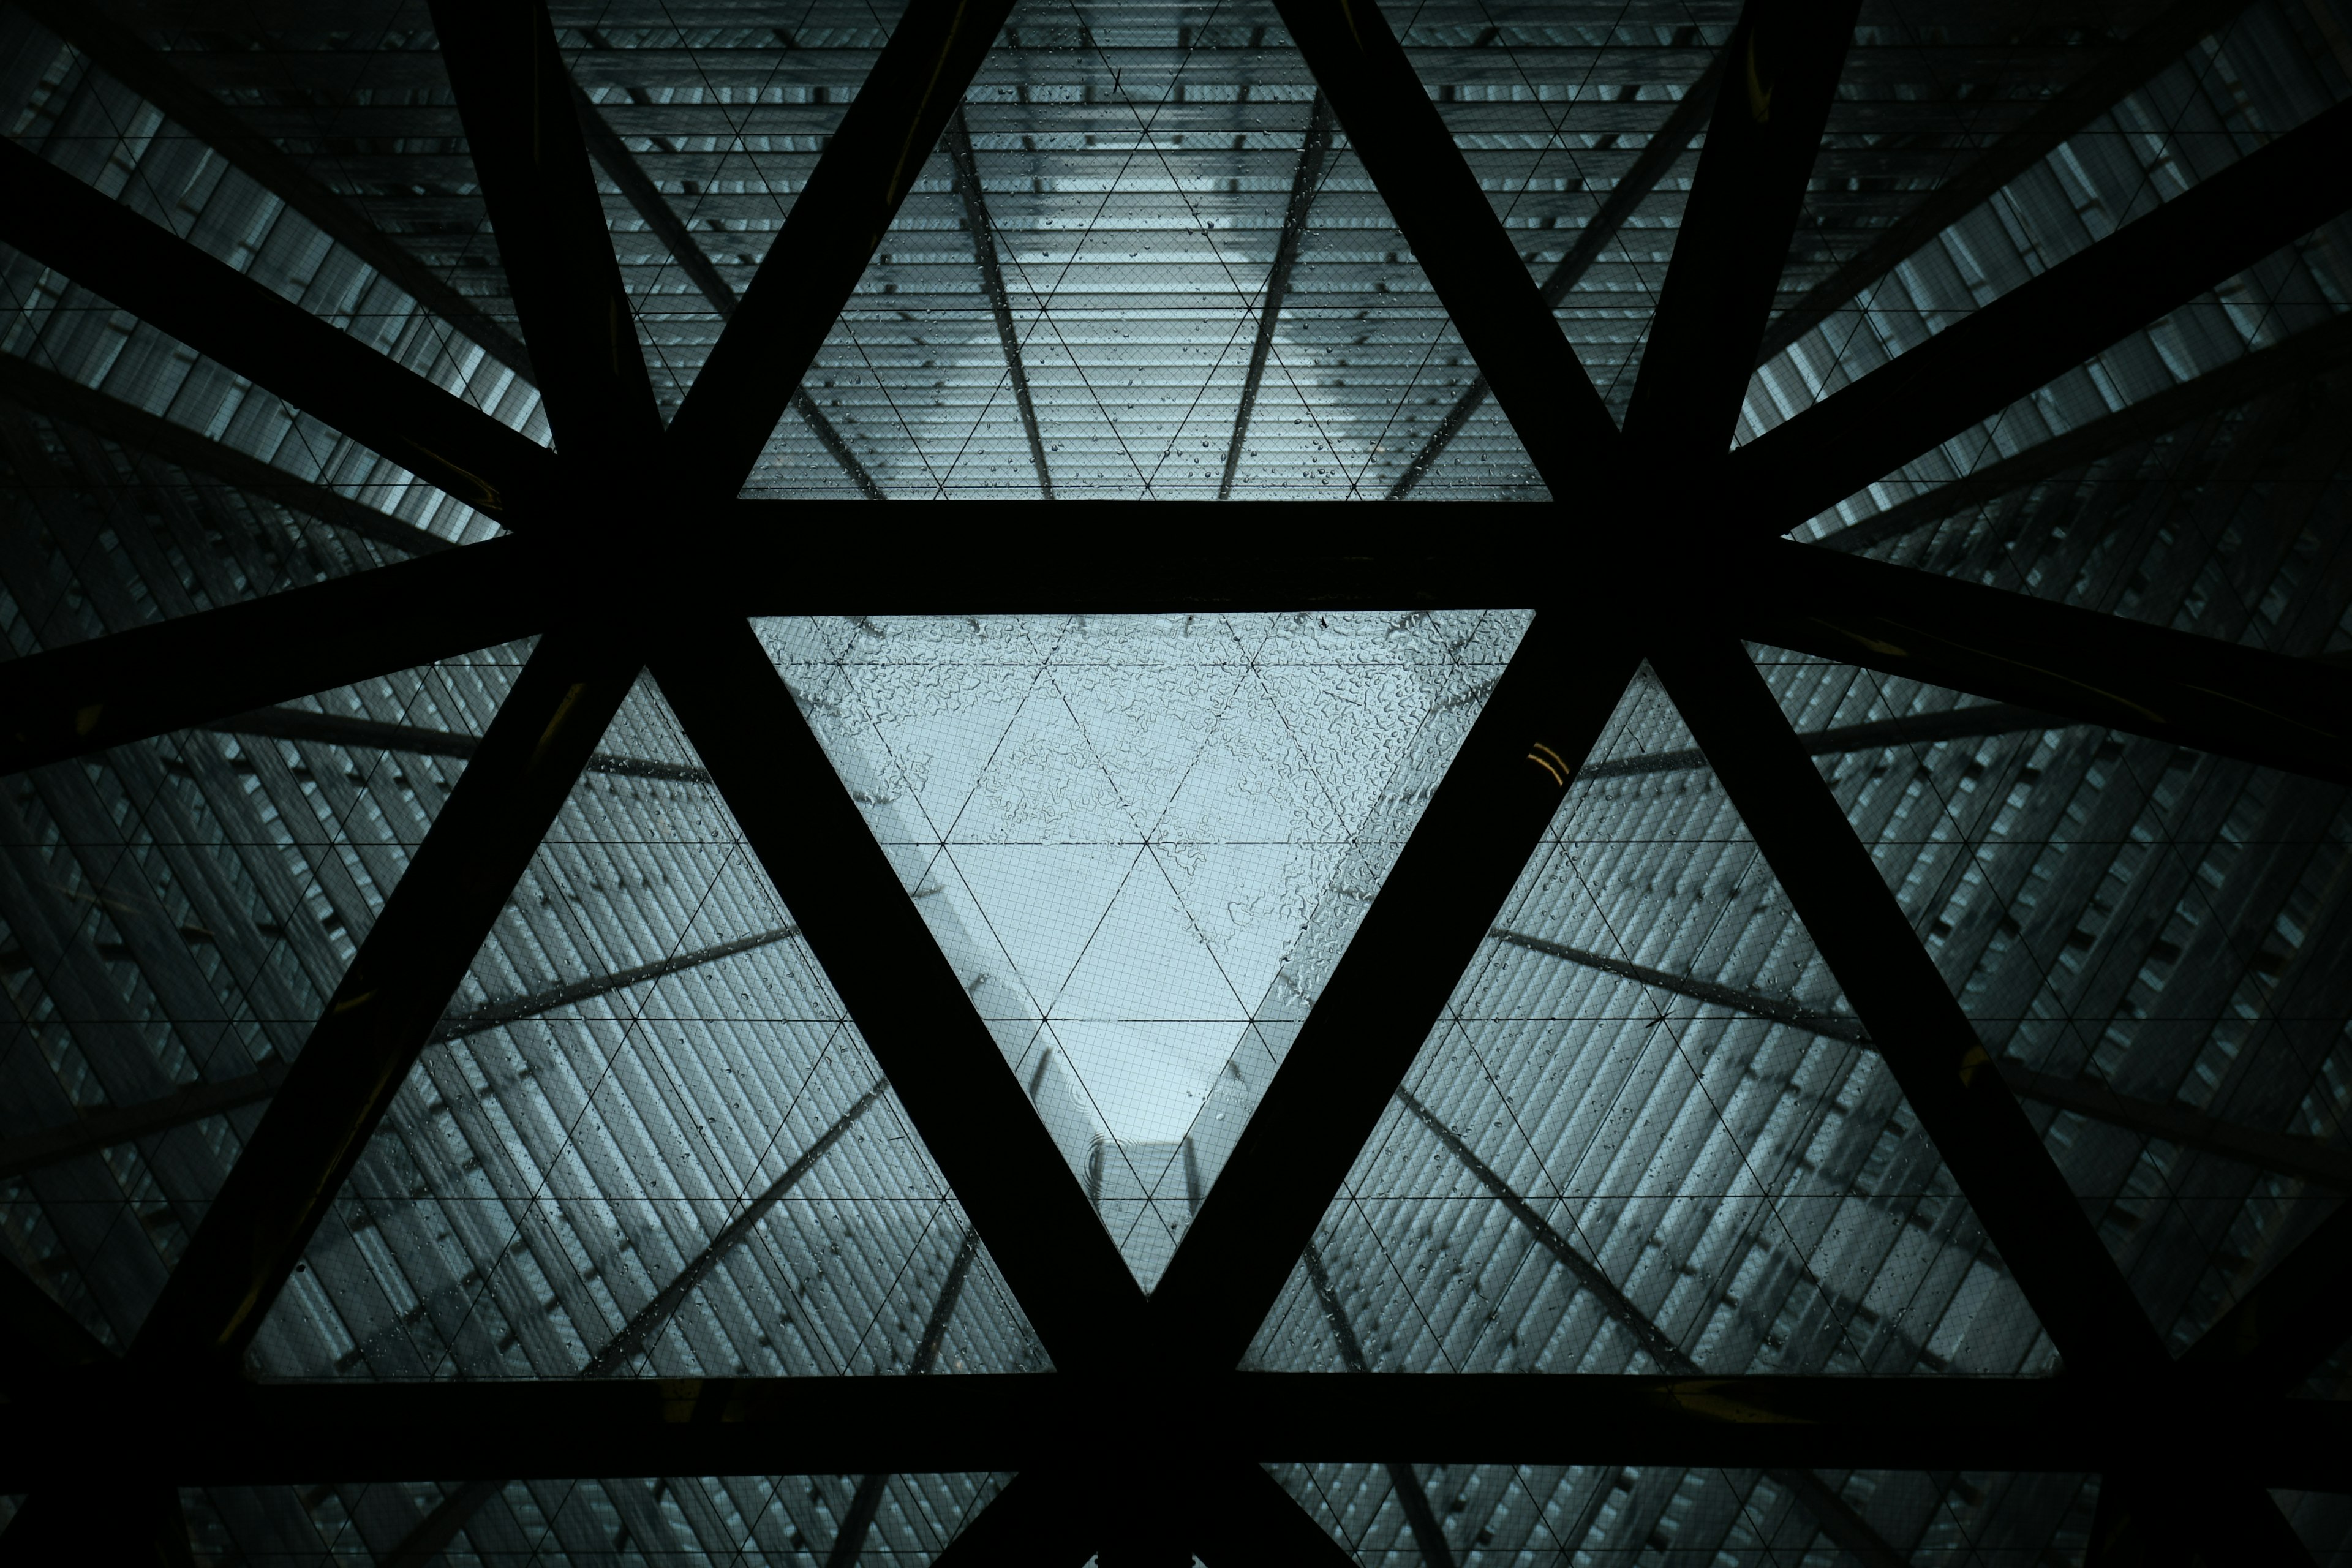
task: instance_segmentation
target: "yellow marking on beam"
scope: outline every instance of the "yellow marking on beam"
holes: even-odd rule
[[[379,993],[376,989],[372,989],[360,994],[339,1003],[333,1009],[333,1016],[340,1016],[367,1004],[373,1000]]]
[[[1553,778],[1556,784],[1564,789],[1568,780],[1548,761],[1532,751],[1525,754],[1528,760],[1533,761]]]
[[[573,682],[546,726],[534,750],[526,772],[535,772],[559,731],[567,720],[585,689],[585,682]]]
[[[1339,0],[1339,8],[1351,37],[1359,52],[1362,51],[1364,46],[1349,0]]]
[[[1959,1063],[1959,1078],[1963,1088],[1972,1088],[1977,1076],[1991,1060],[1981,1043],[1973,1045],[1962,1057]]]
[[[97,725],[103,711],[103,703],[93,703],[81,708],[76,715],[75,731],[77,736],[88,736]]]
[[[1765,84],[1760,80],[1758,64],[1755,33],[1751,30],[1748,41],[1746,66],[1746,78],[1748,105],[1753,121],[1759,125],[1769,123],[1773,88]]]
[[[1788,1415],[1713,1392],[1723,1385],[1722,1380],[1674,1384],[1665,1390],[1666,1396],[1675,1405],[1696,1415],[1731,1424],[1750,1425],[1813,1425],[1808,1418]]]
[[[479,489],[479,495],[467,502],[479,510],[495,511],[503,508],[503,497],[499,488],[478,475],[450,460],[410,437],[407,443],[445,469],[471,481]]]

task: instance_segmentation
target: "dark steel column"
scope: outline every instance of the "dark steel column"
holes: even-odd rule
[[[995,323],[1043,496],[1047,500],[1055,500],[1049,467],[1026,374],[1018,333],[997,255],[993,226],[988,213],[965,116],[960,104],[948,121],[942,142],[950,156],[954,186],[962,206]]]
[[[1328,98],[1318,89],[1311,100],[1307,123],[1262,304],[1259,321],[1223,467],[1218,499],[1228,500],[1272,343],[1331,138],[1331,116]]]

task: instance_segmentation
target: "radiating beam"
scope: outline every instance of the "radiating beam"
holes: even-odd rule
[[[164,53],[150,47],[132,31],[110,16],[102,0],[14,0],[23,8],[109,73],[202,140],[232,163],[409,295],[420,306],[481,346],[495,359],[531,379],[528,351],[503,327],[374,225],[347,201],[311,179],[297,161],[247,127],[234,109],[185,78]]]
[[[2007,293],[1743,446],[1725,462],[1722,494],[1740,499],[1736,521],[1722,526],[1738,533],[1783,533],[1998,413],[2107,347],[2307,234],[2352,205],[2352,103],[2337,105]]]
[[[975,1232],[966,1229],[919,1340],[908,1375],[924,1376],[933,1369],[970,1270],[979,1253],[979,1239]],[[878,1471],[862,1476],[827,1559],[827,1568],[855,1568],[891,1474]]]
[[[2025,174],[2064,142],[2244,9],[2249,0],[2177,0],[2013,131],[1990,147],[1774,320],[1762,342],[1758,363],[1767,362],[1831,315],[1857,301],[1864,289]]]
[[[1049,501],[1055,499],[1049,465],[1024,366],[1021,342],[997,254],[995,231],[990,218],[962,108],[960,103],[948,120],[942,141],[950,157],[953,183],[961,205],[996,328],[1043,497]]]
[[[2014,1061],[2000,1060],[1998,1069],[2015,1095],[2160,1139],[2352,1194],[2352,1154],[2319,1140],[2244,1127],[2177,1103],[2163,1103],[2118,1093],[2102,1084],[2040,1072]],[[1698,1001],[1875,1050],[1866,1029],[1853,1016],[1821,1013],[1774,997],[1659,970],[1496,927],[1496,940]]]
[[[1541,287],[1540,293],[1546,307],[1557,310],[1645,199],[1680,159],[1710,114],[1724,66],[1719,53],[1678,102],[1626,174],[1619,180]],[[1423,478],[1487,398],[1490,389],[1484,375],[1475,376],[1383,498],[1391,501],[1404,499]]]
[[[1419,79],[1375,0],[1276,0],[1279,13],[1435,293],[1553,496],[1564,503],[1614,482],[1618,441],[1613,421]]]
[[[1410,1463],[1392,1460],[1385,1464],[1393,1489],[1427,1568],[1453,1568],[1454,1559],[1418,1474]],[[1330,1279],[1319,1249],[1310,1241],[1303,1255],[1304,1265],[1347,1368],[1352,1373],[1364,1373],[1372,1370],[1343,1303]]]
[[[1192,1342],[1181,1348],[1186,1363],[1220,1372],[1240,1361],[1391,1098],[1423,1046],[1560,803],[1567,784],[1608,720],[1634,669],[1634,655],[1603,613],[1575,620],[1542,614],[1517,648],[1237,1141],[1152,1296],[1154,1317]]]
[[[623,138],[613,130],[601,110],[575,82],[573,87],[575,108],[590,153],[722,321],[731,318],[737,303],[736,293],[646,172]],[[879,486],[829,419],[804,392],[795,392],[791,405],[867,500],[885,500]]]
[[[431,16],[518,318],[540,374],[543,406],[570,478],[586,502],[602,499],[615,480],[636,491],[652,479],[637,467],[661,449],[662,431],[630,301],[613,247],[574,102],[575,90],[543,4],[520,0],[493,9],[470,0],[432,0]],[[632,514],[609,520],[575,515],[572,527],[615,527],[641,521],[622,495],[612,497]]]
[[[268,1099],[285,1080],[286,1064],[274,1059],[257,1070],[228,1078],[195,1082],[158,1099],[98,1110],[68,1123],[0,1139],[0,1178],[15,1176],[177,1128]]]
[[[1686,464],[1700,474],[1728,447],[1805,198],[1822,134],[1853,36],[1859,0],[1795,5],[1749,0],[1721,56],[1729,89],[1717,93],[1688,201],[1681,216],[1623,424],[1629,463],[1668,476]]]
[[[1143,1295],[864,818],[751,626],[740,620],[684,626],[656,658],[663,692],[734,812],[742,832],[901,1100],[915,1127],[1059,1368],[1122,1364],[1144,1311]],[[841,1464],[835,1470],[924,1468]]]
[[[1654,643],[1650,660],[1856,1015],[1870,1031],[1911,1107],[2070,1370],[2132,1376],[2168,1363],[2165,1348],[2039,1135],[2021,1110],[1827,785],[1803,750],[1769,688],[1736,639],[1693,631]]]
[[[0,664],[0,775],[204,724],[229,715],[511,641],[538,631],[544,623],[544,563],[520,543],[492,541],[172,619]]]
[[[2001,702],[1966,706],[1800,733],[1799,738],[1808,755],[1817,757],[1871,752],[1962,739],[1979,739],[2064,728],[2069,721],[2052,714]],[[1693,748],[1589,763],[1578,776],[1584,781],[1705,769],[1705,753]]]
[[[503,522],[554,504],[551,453],[364,343],[13,142],[0,146],[0,174],[11,195],[0,207],[0,239],[406,468],[465,503]]]
[[[1816,542],[1827,548],[1851,552],[1864,551],[1951,517],[1965,509],[2097,460],[2214,414],[2303,383],[2352,362],[2352,315],[2340,315],[2115,412],[1932,488],[1854,524],[1835,531]]]
[[[203,727],[219,733],[320,742],[344,747],[468,759],[474,755],[481,743],[479,737],[429,728],[280,706],[249,710],[206,722]],[[599,752],[588,761],[586,772],[707,785],[710,781],[706,770],[687,764]]]
[[[2352,672],[2319,660],[2298,658],[1858,556],[1776,540],[1727,555],[1720,606],[1729,629],[1750,640],[2027,707],[2065,718],[2339,783],[2352,783]]]
[[[2193,1455],[2214,1472],[2315,1490],[2347,1488],[2340,1455],[2352,1444],[2352,1403],[2255,1399],[2200,1385],[2087,1384],[2065,1378],[1730,1377],[1228,1373],[1175,1377],[1165,1368],[1129,1365],[1097,1378],[1064,1373],[906,1377],[242,1382],[193,1387],[89,1371],[79,1394],[12,1415],[14,1441],[0,1451],[0,1486],[14,1491],[95,1468],[114,1478],[171,1473],[187,1486],[310,1482],[325,1473],[352,1483],[439,1478],[969,1472],[1099,1464],[1104,1408],[1152,1409],[1119,1435],[1124,1468],[1228,1462],[1381,1463],[1382,1454],[1407,1453],[1416,1463],[2049,1471],[2102,1470],[2151,1457]]]
[[[751,472],[784,409],[803,380],[1008,14],[1012,0],[911,0],[865,83],[860,87],[670,426],[670,449],[683,482],[698,494],[732,497]]]
[[[235,448],[163,419],[11,354],[0,353],[0,394],[45,416],[66,420],[199,475],[207,475],[235,489],[264,496],[295,510],[415,556],[457,548],[457,543],[320,485],[299,479]]]
[[[144,1367],[185,1374],[233,1370],[433,1030],[637,673],[637,662],[604,632],[563,632],[544,637],[499,708],[481,745],[406,868],[259,1125],[250,1137],[133,1343],[131,1358]]]
[[[1700,1366],[1611,1279],[1605,1271],[1570,1244],[1555,1226],[1469,1147],[1451,1127],[1408,1090],[1400,1089],[1396,1097],[1562,1266],[1664,1372],[1690,1376],[1700,1375]],[[1832,1487],[1809,1469],[1773,1467],[1765,1472],[1791,1491],[1828,1537],[1871,1568],[1898,1568],[1907,1561]]]
[[[1229,500],[1255,405],[1271,352],[1276,324],[1286,299],[1331,138],[1331,114],[1328,99],[1318,89],[1311,100],[1299,160],[1295,169],[1276,249],[1267,275],[1252,353],[1241,393],[1220,485],[1218,500]]]

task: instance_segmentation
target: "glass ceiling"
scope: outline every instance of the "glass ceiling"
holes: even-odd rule
[[[2043,1376],[2056,1353],[1660,689],[1633,687],[1249,1352],[1264,1369]],[[627,701],[254,1347],[255,1373],[298,1380],[1045,1372],[1052,1363],[656,687]],[[1155,1283],[1530,617],[1506,605],[1456,612],[769,619],[760,636],[1132,1270]],[[744,490],[765,499],[1546,499],[1407,247],[1267,5],[1021,4]],[[2352,1180],[2352,816],[2338,787],[1759,647],[1768,680],[2161,1335],[2183,1350],[2310,1232]],[[0,793],[0,1251],[109,1348],[127,1346],[513,680],[520,643],[9,778]],[[435,38],[414,13],[121,0],[133,40],[267,151],[184,124],[110,58],[0,9],[0,121],[11,138],[539,441],[550,440]],[[2340,219],[1811,522],[1800,534],[1932,571],[2303,656],[2352,652],[2341,361],[2031,472],[2000,468],[2268,349],[2341,329],[2352,237]],[[2155,16],[1867,6],[1738,437],[1754,437],[2352,92],[2352,12],[2336,0],[2261,0],[1885,268],[1825,302],[1821,285]],[[2,248],[0,626],[16,658],[490,538],[496,524],[54,271]],[[1417,68],[1612,411],[1623,412],[1697,154],[1664,142],[1738,7],[1434,0],[1391,13]],[[555,7],[566,62],[614,143],[599,184],[663,410],[674,411],[891,28],[889,15],[810,0],[782,19],[712,3]],[[1365,1562],[1535,1551],[1580,1563],[1826,1553],[1850,1514],[1895,1557],[1955,1563],[2074,1558],[2090,1532],[2095,1477],[1391,1465],[1276,1467],[1284,1487]],[[411,1562],[440,1520],[446,1561],[928,1559],[1006,1479],[977,1475],[218,1488],[184,1498],[200,1562]],[[394,278],[287,196],[287,167],[409,255]],[[2346,1539],[2329,1499],[2282,1496],[2315,1543]],[[2340,1399],[2352,1372],[2340,1350],[2303,1392]],[[1656,180],[1581,249],[1614,192]]]

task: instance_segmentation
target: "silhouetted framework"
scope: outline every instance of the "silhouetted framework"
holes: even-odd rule
[[[0,1273],[18,1439],[0,1485],[26,1494],[4,1539],[23,1561],[185,1557],[176,1488],[372,1480],[446,1484],[377,1545],[381,1563],[434,1562],[513,1484],[578,1477],[852,1476],[830,1538],[790,1548],[854,1568],[898,1479],[1014,1471],[939,1561],[1213,1567],[1347,1553],[1266,1466],[1331,1462],[1385,1476],[1430,1568],[1469,1560],[1425,1467],[1597,1467],[1555,1544],[1593,1550],[1627,1467],[1717,1467],[1871,1568],[1908,1560],[1824,1470],[2098,1471],[2094,1553],[2119,1566],[2184,1541],[2210,1565],[2309,1561],[2271,1489],[2342,1489],[2346,1405],[2295,1396],[2352,1331],[2352,1205],[2242,1258],[2233,1307],[2172,1344],[2100,1215],[2071,1186],[2052,1120],[2230,1162],[2241,1193],[2352,1187],[2342,1142],[2294,1118],[2300,1100],[2171,1098],[2191,1066],[2242,1087],[2272,1050],[2302,1083],[2334,1070],[2352,952],[2290,895],[2294,854],[2326,847],[2352,757],[2352,673],[2326,652],[2352,595],[2339,538],[2305,522],[2352,358],[2340,317],[1802,543],[1779,538],[2352,206],[2352,104],[2268,128],[2242,157],[1759,433],[1740,430],[1758,363],[1840,318],[1870,289],[2242,10],[2247,0],[2179,0],[1992,102],[1989,142],[1940,184],[1822,174],[1858,157],[1841,83],[1878,68],[1864,6],[1748,0],[1642,121],[1596,212],[1549,266],[1498,216],[1491,149],[1469,146],[1421,74],[1433,51],[1372,0],[1276,0],[1304,91],[1297,151],[1246,165],[1286,191],[1219,497],[1235,489],[1278,319],[1318,305],[1308,281],[1336,169],[1360,173],[1450,321],[1469,368],[1382,480],[1391,500],[1422,487],[1491,396],[1556,504],[1497,528],[1488,511],[1403,548],[1232,543],[1191,508],[1066,503],[1075,548],[1034,547],[1034,516],[1008,506],[983,547],[849,507],[743,500],[789,411],[869,500],[880,458],[856,451],[806,389],[834,336],[889,297],[860,288],[903,210],[964,235],[1045,499],[1076,490],[1034,395],[1003,258],[1030,244],[984,190],[977,81],[1013,0],[913,0],[867,56],[822,151],[761,152],[806,103],[732,100],[717,128],[652,91],[599,99],[545,7],[432,0],[446,100],[383,109],[372,135],[454,140],[500,290],[457,287],[258,130],[270,63],[155,47],[105,15],[40,0],[27,7],[163,113],[514,373],[529,373],[547,436],[298,303],[268,268],[238,270],[21,143],[0,148],[0,240],[415,479],[400,506],[445,500],[519,536],[464,545],[379,507],[330,465],[297,477],[29,358],[0,362],[1,433],[28,519],[74,549],[159,552],[179,569],[152,604],[38,585],[18,542],[0,547],[16,656],[0,664],[5,972],[30,971],[140,1064],[83,1106],[37,1105],[0,1137],[0,1173],[70,1202],[79,1163],[205,1130],[235,1145],[142,1319],[107,1342],[15,1269]],[[748,616],[1534,605],[1147,1294],[1029,1098],[929,914]],[[1899,1237],[1964,1214],[2064,1370],[2054,1377],[1911,1378],[1944,1354],[1917,1338],[1847,1376],[1706,1376],[1716,1306],[1785,1337],[1801,1309],[1738,1285],[1638,1295],[1564,1217],[1563,1177],[1475,1111],[1416,1092],[1433,1038],[1475,1051],[1488,995],[1464,984],[1491,957],[1632,994],[1669,1034],[1690,1012],[1869,1059],[1925,1136],[1945,1216],[1864,1202]],[[872,1053],[835,1107],[724,1190],[647,1192],[693,1221],[692,1242],[661,1260],[634,1240],[583,1274],[625,1320],[583,1337],[583,1282],[395,1302],[378,1337],[461,1319],[475,1362],[407,1380],[268,1383],[244,1374],[270,1307],[299,1281],[315,1237],[385,1226],[367,1194],[337,1209],[394,1101],[472,1116],[541,1068],[520,1038],[566,1009],[702,986],[709,1013],[755,1007],[741,960],[802,965],[823,1003],[788,1024]],[[1637,1373],[1386,1372],[1330,1238],[1389,1195],[1352,1175],[1404,1146],[1648,1362]],[[1601,952],[1523,921],[1515,900],[1608,792],[1716,791],[1810,942],[1806,984],[1698,978],[1692,953]],[[725,1376],[731,1273],[827,1162],[874,1142],[908,1145],[893,1200],[929,1207],[908,1376]],[[530,879],[568,805],[631,790],[726,820],[711,851],[774,894],[752,925],[635,962],[497,940],[502,915],[580,896]],[[2228,544],[2152,569],[2222,618],[2003,563],[2046,486],[2170,441],[2252,498],[2246,512],[2165,525]],[[1988,853],[2011,823],[2075,811],[2088,843],[2148,842],[2114,797],[2048,805],[2032,791],[2063,754],[2080,773],[2159,780],[2207,838],[2275,852],[2199,862],[2178,843],[2132,874],[2216,917],[2183,932],[2054,856],[2007,882]],[[2165,1085],[2105,1072],[2095,1040],[2056,1072],[2004,1053],[2042,998],[2076,982],[2115,1012],[2148,973],[2260,971],[2258,1006],[2193,974],[2155,1024],[2241,1019],[2224,1059],[2180,1049]],[[1637,370],[1626,385],[1587,373],[1596,339],[1561,317],[1690,165]],[[107,962],[147,967],[156,1019],[190,1031],[213,964],[231,974],[258,1070],[156,1070],[138,1021],[103,1015]],[[304,703],[489,649],[509,668],[494,716]],[[2015,788],[1969,818],[1940,919],[1896,878],[1889,847],[2008,758]],[[1788,658],[1963,695],[1790,713],[1760,666]],[[793,204],[753,257],[728,226],[723,154],[794,159]],[[22,813],[36,805],[67,856],[152,857],[191,912],[89,876],[82,892]],[[1286,1311],[1316,1323],[1350,1376],[1246,1370]],[[683,331],[631,286],[656,247],[717,324],[677,368]],[[1022,1373],[947,1373],[959,1313],[1017,1325]],[[370,552],[351,571],[257,571],[285,518]],[[2231,553],[2294,559],[2320,610],[2266,607]],[[1612,751],[1629,705],[1662,700],[1688,729],[1671,748]],[[365,840],[355,784],[382,768],[423,805]],[[561,1377],[472,1376],[526,1333],[570,1356]],[[2021,957],[1964,1008],[1952,954],[1969,942]],[[331,807],[335,831],[255,812],[243,779]],[[688,1083],[646,1142],[718,1137]],[[2060,518],[2068,570],[2092,581],[2098,518]],[[206,885],[191,846],[253,850],[234,887]],[[282,517],[220,516],[205,486],[265,496]],[[1841,1333],[1864,1314],[1789,1260]],[[1970,533],[1966,551],[1912,564],[1932,523]],[[141,771],[118,806],[93,792],[100,765]],[[95,521],[72,510],[69,470],[110,500]],[[764,1334],[827,1276],[819,1252]]]

